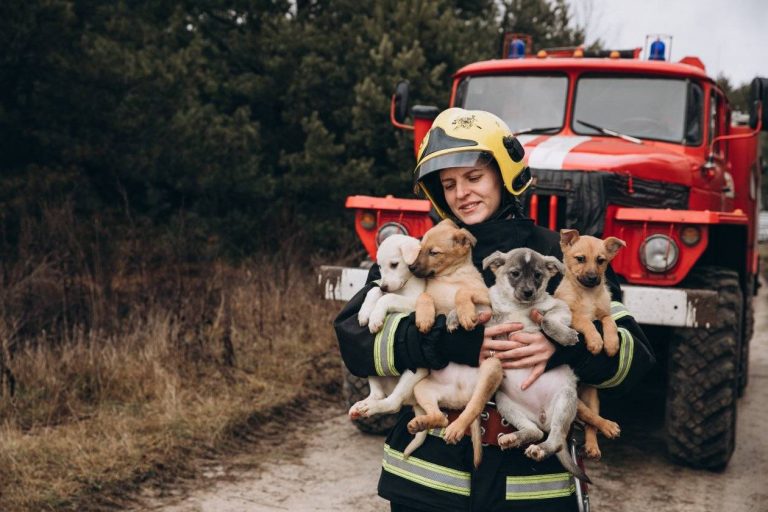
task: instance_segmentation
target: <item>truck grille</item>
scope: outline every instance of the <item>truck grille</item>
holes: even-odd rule
[[[564,222],[567,205],[567,197],[563,196],[540,194],[533,193],[528,196],[525,206],[525,213],[538,225],[547,227],[552,230],[557,230],[568,227]]]
[[[533,181],[531,186],[520,199],[528,216],[532,218],[537,224],[555,230],[566,228],[578,229],[580,233],[595,236],[601,236],[604,228],[606,207],[610,204],[628,207],[648,207],[678,209],[688,208],[689,190],[686,186],[636,178],[627,173],[598,171],[531,169]]]

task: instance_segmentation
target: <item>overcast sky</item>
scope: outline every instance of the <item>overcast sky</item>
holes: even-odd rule
[[[768,0],[569,0],[576,22],[587,27],[587,44],[599,38],[604,42],[607,48],[623,49],[644,46],[646,34],[672,34],[672,60],[677,61],[688,55],[698,56],[704,63],[710,76],[715,77],[720,73],[725,74],[735,86],[751,81],[756,75],[768,78]]]

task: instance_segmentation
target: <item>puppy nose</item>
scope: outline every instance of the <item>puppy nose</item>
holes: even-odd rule
[[[380,286],[381,291],[388,293],[388,288],[389,288],[387,284],[382,283]]]
[[[533,294],[533,290],[529,289],[524,289],[523,291],[523,295],[526,299],[531,298]]]
[[[412,264],[408,266],[408,267],[412,274],[414,272],[417,268],[415,264]]]
[[[587,283],[588,283],[593,285],[599,283],[599,276],[595,274],[588,274],[587,273],[586,278]]]

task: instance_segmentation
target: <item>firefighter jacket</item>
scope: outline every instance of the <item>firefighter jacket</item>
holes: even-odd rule
[[[483,449],[483,463],[473,471],[471,441],[466,437],[456,445],[448,445],[441,439],[439,431],[431,432],[424,444],[406,459],[402,452],[412,438],[405,427],[414,414],[407,407],[386,442],[378,494],[392,502],[427,511],[553,510],[572,510],[575,506],[575,482],[554,457],[538,463],[524,456],[522,450],[499,451],[498,447],[488,446]],[[374,375],[396,376],[405,370],[420,368],[439,369],[451,362],[477,366],[484,327],[478,326],[470,332],[462,329],[447,333],[444,315],[439,315],[430,333],[422,334],[415,328],[415,314],[389,314],[380,332],[372,334],[358,323],[357,314],[368,291],[379,277],[378,268],[374,266],[368,276],[368,284],[347,303],[336,319],[334,324],[343,360],[350,372],[359,377]],[[620,301],[620,289],[615,276],[610,269],[606,277],[613,297],[612,313],[620,332],[620,352],[613,357],[589,354],[583,341],[571,347],[558,346],[547,367],[570,364],[580,380],[610,392],[622,392],[632,387],[655,362],[653,351],[640,328]],[[523,246],[562,259],[558,234],[536,225],[529,219],[499,219],[465,227],[479,240],[472,252],[473,263],[479,268],[485,257],[498,250],[504,252]],[[494,276],[489,270],[482,274],[488,286],[493,284]],[[560,280],[553,278],[548,291],[553,292]]]

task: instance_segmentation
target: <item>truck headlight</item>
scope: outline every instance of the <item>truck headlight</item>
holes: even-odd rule
[[[650,272],[665,272],[674,267],[678,260],[679,256],[679,249],[675,241],[666,235],[657,234],[648,237],[643,243],[640,249],[640,257],[643,264]]]
[[[377,246],[381,244],[385,239],[392,235],[397,234],[408,235],[407,229],[402,225],[398,223],[394,222],[390,222],[381,226],[378,231],[376,237],[376,242]]]

